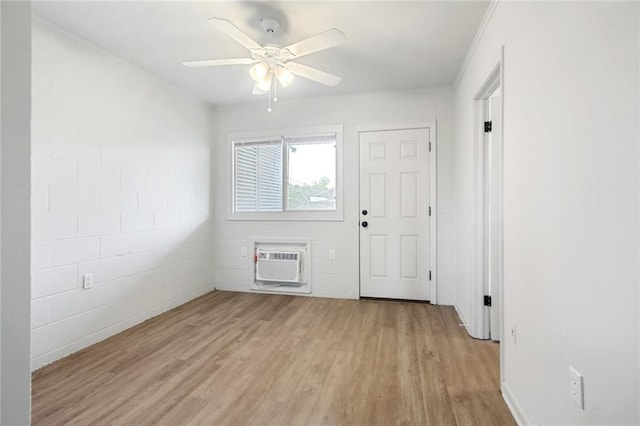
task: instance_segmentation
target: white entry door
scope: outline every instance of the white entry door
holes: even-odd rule
[[[368,132],[360,132],[360,262],[361,296],[400,299],[429,300],[430,292],[429,272],[430,268],[430,242],[429,211],[430,189],[429,128]]]

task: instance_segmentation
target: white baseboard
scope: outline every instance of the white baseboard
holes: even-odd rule
[[[124,331],[137,325],[149,319],[169,311],[174,308],[182,305],[196,298],[204,295],[214,290],[213,285],[207,285],[182,295],[144,311],[138,312],[120,321],[109,325],[102,329],[55,348],[46,353],[31,359],[31,370],[32,372],[54,362]]]
[[[506,382],[502,382],[501,389],[502,395],[516,422],[520,426],[527,426],[532,424],[526,417],[519,403],[513,394],[510,388]]]
[[[215,287],[215,290],[227,291],[238,292],[249,292],[249,287],[246,285],[239,285],[227,283],[216,283],[214,287]]]
[[[458,306],[459,305],[455,304],[453,306],[461,322],[460,326],[461,325],[464,326],[464,327],[469,335],[469,327],[468,323],[465,318]]]
[[[248,292],[255,293],[272,294],[276,293],[280,294],[295,295],[309,297],[334,298],[339,299],[359,299],[359,294],[354,289],[326,289],[314,287],[311,292],[294,291],[298,289],[293,288],[288,292],[286,288],[282,288],[278,291],[270,291],[267,289],[257,287],[253,288],[247,284],[239,285],[235,283],[225,282],[218,282],[214,284],[216,290],[236,292]]]
[[[312,290],[310,285],[305,284],[298,286],[290,286],[282,285],[270,286],[263,284],[254,283],[254,284],[250,286],[249,290],[253,292],[259,292],[290,294],[311,294]]]

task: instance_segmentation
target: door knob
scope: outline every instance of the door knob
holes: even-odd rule
[[[368,223],[367,221],[363,221],[361,225],[362,225],[362,227],[366,228],[368,227]]]
[[[365,217],[368,213],[368,211],[366,210],[362,210],[362,215],[365,215]]]

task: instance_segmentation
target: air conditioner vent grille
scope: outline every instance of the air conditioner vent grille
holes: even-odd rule
[[[269,254],[269,259],[272,260],[293,260],[297,261],[298,259],[298,253],[278,252],[272,252],[270,253]]]
[[[270,251],[258,251],[258,260],[277,260],[298,261],[299,259],[299,252],[292,252]]]
[[[302,257],[300,252],[275,251],[265,250],[258,250],[256,261],[256,281],[261,282],[269,282],[292,283],[300,284],[304,281]]]

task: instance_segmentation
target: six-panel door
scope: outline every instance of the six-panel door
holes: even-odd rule
[[[429,246],[429,128],[368,132],[360,132],[360,262],[361,296],[419,300],[428,300],[430,293],[428,272],[430,259]]]

